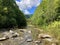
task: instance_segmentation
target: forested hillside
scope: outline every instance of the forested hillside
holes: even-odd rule
[[[35,12],[31,18],[31,23],[36,26],[38,26],[38,27],[43,29],[45,32],[46,33],[53,35],[56,39],[60,40],[60,35],[59,37],[60,31],[60,0],[42,0],[42,1],[38,7]],[[60,41],[59,40],[59,42],[60,42]]]
[[[16,3],[15,0],[0,0],[0,28],[7,28],[20,27],[25,27],[26,25],[26,20],[24,15],[19,9],[19,8]]]
[[[50,23],[55,21],[59,21],[60,19],[60,5],[59,0],[42,0],[41,4],[39,5],[34,14],[32,18],[32,23],[36,25],[42,25],[40,26],[45,25],[46,25]],[[36,18],[37,18],[37,19],[36,20]]]

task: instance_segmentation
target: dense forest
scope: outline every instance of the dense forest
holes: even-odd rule
[[[16,3],[15,0],[0,0],[0,28],[7,28],[20,27],[24,27],[28,24],[26,24],[26,20],[24,15],[19,9],[19,8]]]
[[[42,29],[49,34],[53,35],[53,36],[59,40],[60,38],[59,33],[60,35],[60,0],[42,0],[42,1],[38,7],[35,12],[31,18],[31,24],[32,24],[39,27],[41,29]]]
[[[52,0],[54,1],[50,0],[42,0],[41,4],[39,6],[36,10],[32,18],[33,23],[32,21],[32,23],[36,25],[46,25],[52,23],[50,22],[59,21],[60,19],[60,5],[59,0]],[[37,19],[36,20],[36,18],[37,18]]]

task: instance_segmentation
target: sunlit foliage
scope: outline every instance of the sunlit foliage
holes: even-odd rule
[[[41,4],[39,5],[31,19],[32,20],[32,24],[38,25],[41,26],[50,24],[52,22],[56,21],[60,21],[60,4],[59,0],[42,0]]]

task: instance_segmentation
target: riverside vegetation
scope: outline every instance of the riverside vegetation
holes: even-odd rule
[[[45,33],[51,34],[52,36],[59,40],[59,45],[60,45],[60,1],[59,3],[60,0],[42,0],[41,4],[40,4],[33,15],[30,19],[31,20],[31,24],[32,24],[40,28],[41,29],[43,29]]]

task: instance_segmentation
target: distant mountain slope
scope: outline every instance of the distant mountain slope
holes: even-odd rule
[[[32,14],[28,14],[30,15],[25,15],[26,18],[29,18],[34,15]]]

